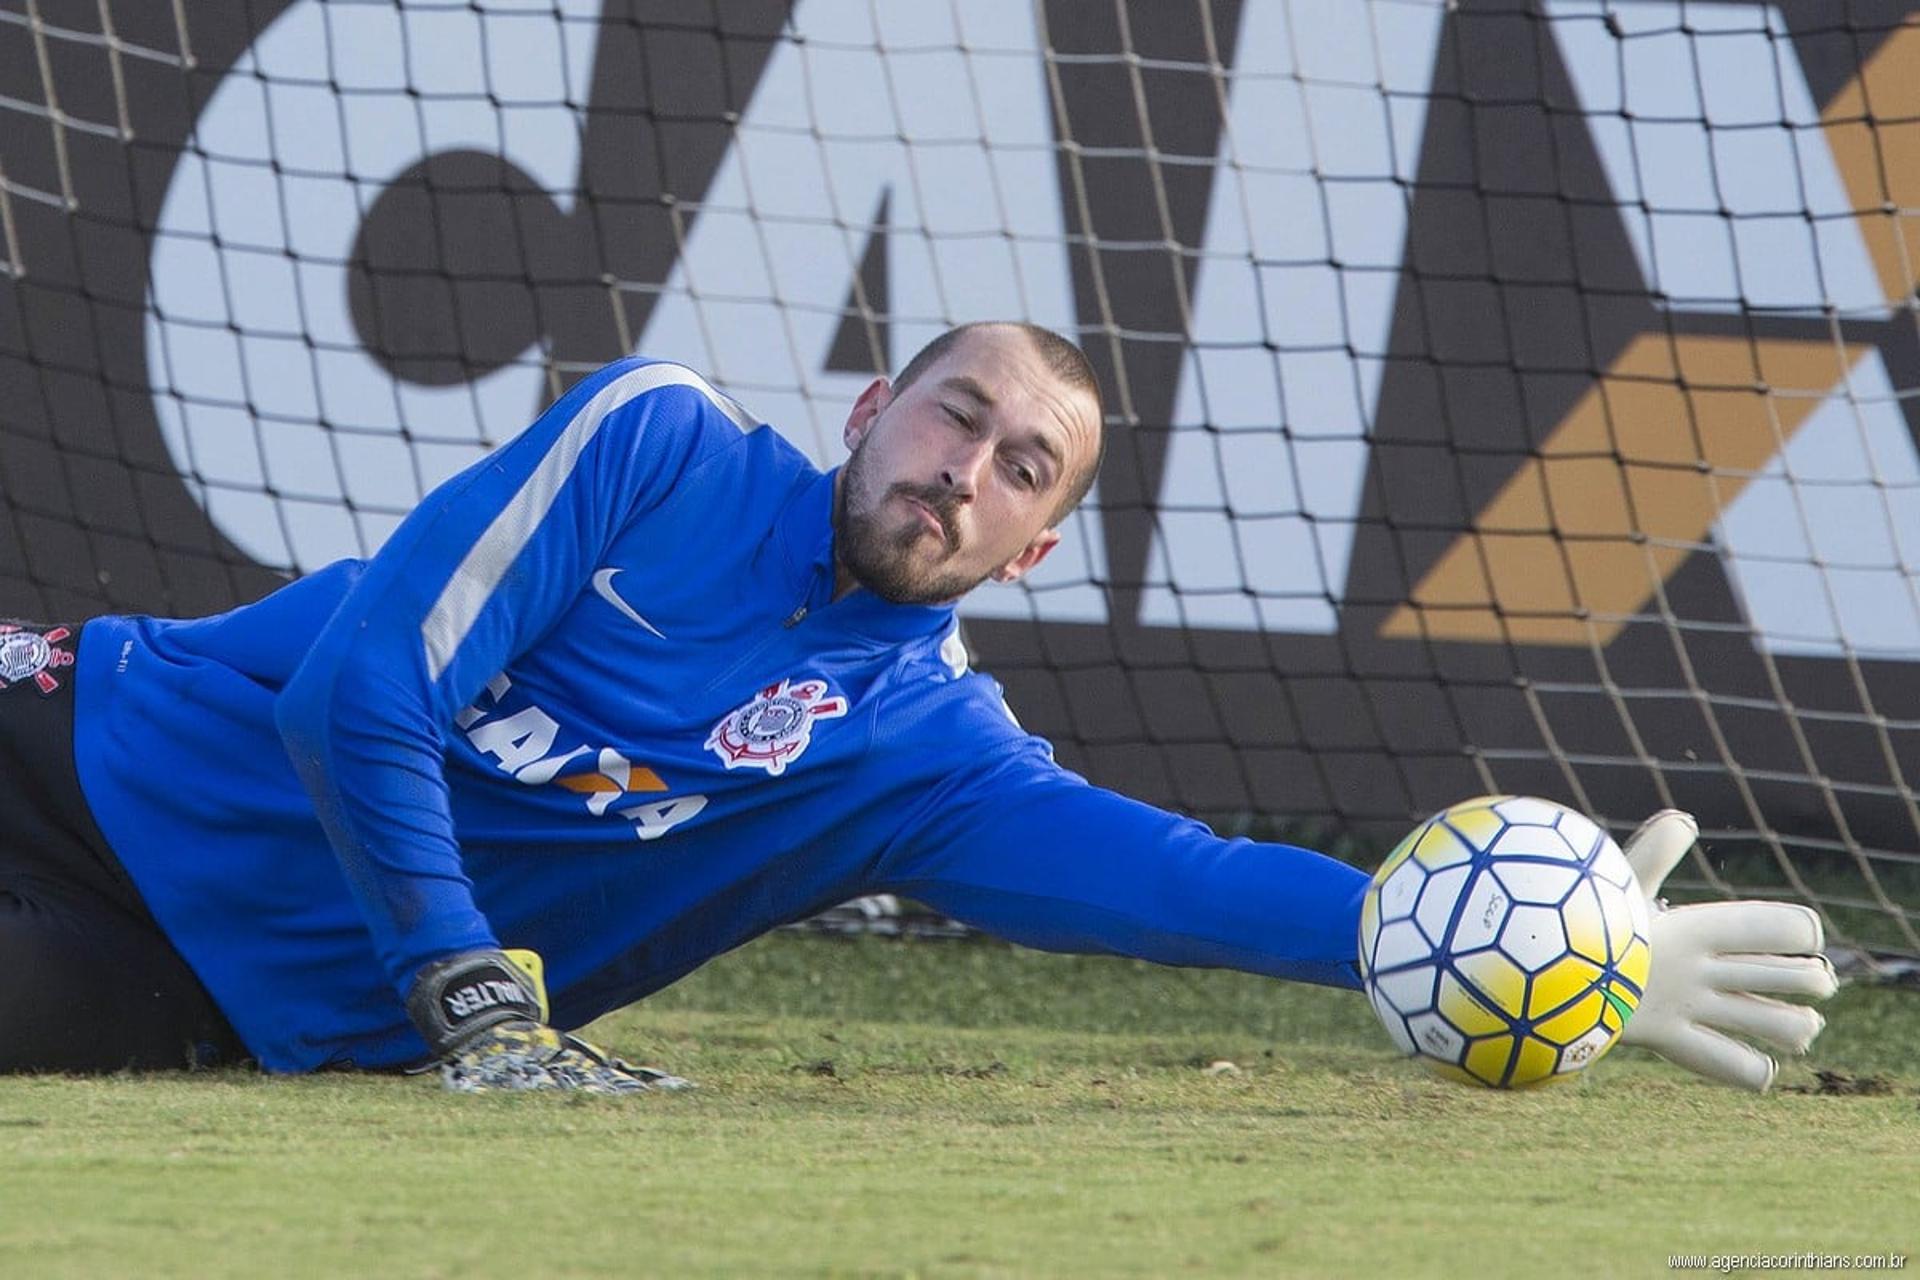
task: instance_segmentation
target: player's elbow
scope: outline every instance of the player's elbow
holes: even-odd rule
[[[309,651],[277,696],[273,707],[276,731],[301,777],[310,781],[312,770],[324,770],[343,731],[379,718],[379,708],[369,704],[380,682],[370,673],[380,664],[354,659],[323,642]],[[369,674],[348,676],[365,670]]]
[[[308,779],[313,771],[323,767],[327,732],[338,682],[337,665],[316,663],[311,654],[295,671],[274,701],[273,711],[275,728],[288,755],[303,780]]]

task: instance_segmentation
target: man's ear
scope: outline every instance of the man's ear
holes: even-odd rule
[[[843,429],[843,441],[849,452],[855,450],[870,428],[872,423],[894,398],[893,388],[886,378],[875,378],[854,402]]]
[[[1048,528],[1035,537],[1018,555],[989,574],[992,580],[1001,583],[1012,583],[1025,575],[1038,565],[1062,539],[1058,529]]]

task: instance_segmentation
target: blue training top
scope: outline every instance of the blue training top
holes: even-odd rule
[[[861,893],[900,892],[1018,943],[1353,986],[1362,873],[1305,849],[1218,838],[1199,824],[1086,784],[1011,720],[994,681],[964,669],[951,607],[898,606],[859,589],[833,601],[832,477],[684,366],[628,358],[586,377],[517,439],[432,492],[370,561],[341,561],[248,606],[198,621],[105,616],[85,626],[77,667],[76,762],[94,815],[163,928],[265,1068],[404,1065],[427,1054],[401,1003],[421,965],[459,950],[503,944],[544,955],[555,1024],[568,1029],[644,996],[760,932]]]

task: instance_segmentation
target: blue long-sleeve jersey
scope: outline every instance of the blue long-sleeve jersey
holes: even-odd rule
[[[555,1024],[571,1028],[657,989],[760,932],[861,893],[901,892],[1020,943],[1353,986],[1361,873],[1304,849],[1218,838],[1198,824],[1085,784],[1007,716],[998,686],[957,659],[952,608],[891,605],[861,590],[834,601],[833,478],[683,366],[629,359],[587,377],[513,442],[432,492],[370,561],[343,561],[241,609],[203,620],[103,617],[85,627],[77,670],[76,763],[96,820],[167,934],[267,1069],[403,1065],[427,1054],[401,1003],[422,964],[469,947],[526,946],[544,955]]]

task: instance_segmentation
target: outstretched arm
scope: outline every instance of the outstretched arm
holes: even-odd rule
[[[950,779],[927,797],[881,868],[886,885],[998,936],[1046,950],[1127,955],[1170,965],[1230,967],[1283,978],[1351,988],[1360,985],[1356,964],[1358,912],[1368,876],[1331,858],[1297,847],[1218,837],[1201,824],[1096,787],[1049,761],[1037,740],[1028,739],[995,766]]]
[[[1305,848],[1218,838],[1201,825],[1092,786],[1053,765],[1033,739],[990,769],[949,781],[929,795],[884,867],[888,886],[1010,940],[1049,950],[1122,954],[1174,965],[1230,967],[1285,978],[1348,987],[1360,986],[1355,963],[1359,906],[1368,876]],[[1622,1040],[1646,1047],[1689,1071],[1736,1086],[1764,1091],[1776,1072],[1773,1058],[1733,1036],[1748,1036],[1793,1053],[1804,1053],[1824,1023],[1816,1011],[1770,998],[1784,994],[1824,999],[1836,989],[1815,913],[1793,904],[1736,902],[1667,909],[1656,898],[1668,870],[1691,848],[1696,828],[1690,816],[1670,811],[1653,817],[1627,845],[1628,857],[1653,908],[1653,960],[1647,991]]]

